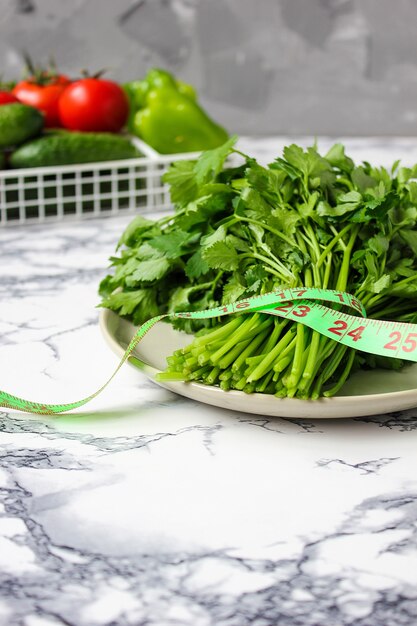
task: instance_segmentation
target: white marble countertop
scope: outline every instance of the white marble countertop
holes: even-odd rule
[[[0,410],[0,623],[9,626],[126,626],[415,626],[417,620],[417,410],[368,418],[316,421],[273,419],[230,412],[190,401],[157,387],[127,365],[99,398],[71,415],[47,418]],[[97,288],[127,217],[102,220],[9,228],[0,232],[0,387],[33,400],[67,402],[95,390],[113,370],[117,360],[105,344],[98,329]],[[345,140],[353,157],[388,164],[401,157],[405,163],[417,161],[417,140]],[[283,140],[241,141],[241,147],[266,161],[277,152]]]

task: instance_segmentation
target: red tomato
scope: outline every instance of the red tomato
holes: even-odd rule
[[[13,103],[18,102],[18,100],[11,92],[5,91],[0,91],[0,105]]]
[[[58,101],[65,88],[70,82],[69,78],[63,75],[60,75],[38,80],[30,79],[21,81],[15,86],[12,92],[20,102],[34,107],[44,113],[45,117],[45,127],[56,127],[60,125],[58,106]]]
[[[64,127],[71,130],[101,132],[119,132],[127,120],[129,109],[127,97],[121,87],[115,82],[98,78],[84,78],[74,82],[66,88],[59,101],[59,112],[61,123]]]

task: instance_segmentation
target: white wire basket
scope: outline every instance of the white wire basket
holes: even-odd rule
[[[169,155],[161,155],[137,138],[130,138],[143,156],[127,160],[109,161],[76,165],[30,168],[0,171],[0,227],[39,222],[86,218],[127,213],[167,211],[171,206],[168,188],[162,181],[162,176],[174,161],[196,158],[200,153],[185,153]]]

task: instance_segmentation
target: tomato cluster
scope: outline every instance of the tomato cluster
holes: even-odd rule
[[[122,88],[115,82],[97,77],[86,77],[73,81],[68,76],[54,72],[45,71],[28,77],[16,84],[11,92],[5,91],[0,91],[0,104],[19,102],[35,107],[44,114],[46,128],[63,127],[70,130],[100,132],[119,132],[127,121],[129,110],[128,98]]]

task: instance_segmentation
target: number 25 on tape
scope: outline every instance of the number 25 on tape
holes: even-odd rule
[[[415,351],[417,348],[417,333],[412,332],[407,335],[401,348],[402,351],[410,353]],[[394,331],[390,333],[389,337],[392,341],[387,342],[384,346],[385,349],[396,351],[400,348],[399,343],[402,338],[402,333],[399,331]]]

